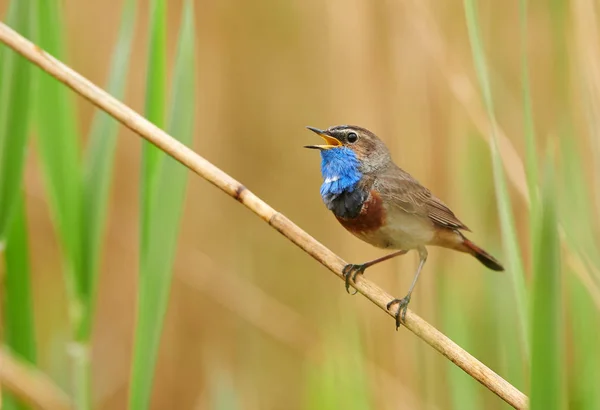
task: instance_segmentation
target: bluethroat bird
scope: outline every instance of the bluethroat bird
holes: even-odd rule
[[[504,271],[502,265],[492,256],[465,237],[460,231],[470,231],[445,204],[414,178],[394,163],[387,147],[375,134],[360,126],[339,125],[323,130],[312,127],[306,127],[324,139],[325,145],[309,145],[304,148],[320,149],[322,181],[320,193],[325,204],[344,228],[360,239],[379,248],[397,250],[389,255],[361,264],[348,264],[343,268],[346,290],[349,291],[350,280],[355,281],[357,275],[363,273],[367,268],[396,256],[402,255],[413,249],[418,252],[420,260],[407,295],[401,299],[395,299],[386,305],[388,310],[396,303],[396,329],[405,318],[406,312],[414,288],[428,255],[426,246],[434,245],[470,254],[487,267],[496,271]]]

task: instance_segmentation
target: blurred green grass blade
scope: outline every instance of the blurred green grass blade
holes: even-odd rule
[[[472,330],[461,345],[500,374],[514,386],[523,391],[526,381],[522,340],[514,336],[519,334],[520,324],[514,298],[508,297],[513,291],[513,283],[507,280],[506,275],[491,271],[482,270],[483,292],[477,292],[476,298],[471,292],[469,300],[459,296],[447,297],[439,310],[441,315],[460,314],[466,315],[467,325]],[[485,237],[489,237],[488,241],[492,254],[500,241],[495,224],[489,224],[497,214],[495,205],[494,186],[489,184],[493,173],[488,144],[480,135],[474,135],[468,139],[468,147],[457,160],[462,164],[460,172],[455,177],[463,183],[459,185],[458,196],[468,198],[471,208],[480,211],[471,217],[475,219],[472,224],[479,225],[478,232]],[[478,309],[455,313],[449,313],[456,309],[456,300],[467,300],[467,303],[476,304]],[[447,290],[456,288],[456,279],[452,276],[453,283],[448,283],[445,275],[440,275],[440,294],[445,295]],[[459,408],[460,398],[452,391],[454,408]],[[443,322],[451,324],[456,318],[449,317]],[[483,399],[488,397],[487,393],[481,393]],[[475,281],[469,287],[477,286]],[[478,192],[473,197],[472,192]],[[463,337],[459,331],[458,337]],[[470,350],[469,343],[474,350]]]
[[[235,389],[235,387],[231,376],[220,369],[216,369],[216,371],[212,370],[208,376],[211,380],[211,398],[209,408],[213,410],[238,410],[242,409],[239,396]]]
[[[36,357],[32,304],[30,288],[30,272],[27,227],[24,205],[20,197],[15,210],[15,218],[9,231],[5,255],[6,276],[5,281],[5,306],[5,340],[10,347],[23,358],[34,364]]]
[[[541,409],[549,410],[562,408],[562,379],[564,372],[562,360],[562,350],[561,335],[562,327],[561,314],[562,310],[561,285],[560,248],[556,210],[555,197],[554,177],[552,169],[553,164],[549,162],[546,168],[541,204],[542,212],[538,223],[539,231],[535,233],[538,237],[536,242],[538,246],[534,251],[534,273],[533,290],[532,329],[531,335],[532,341],[531,398],[531,410]]]
[[[532,106],[531,89],[529,77],[528,51],[528,11],[527,13],[528,0],[520,0],[519,4],[520,20],[521,46],[521,83],[523,103],[524,129],[526,153],[526,174],[530,196],[531,204],[531,213],[536,215],[537,205],[538,168],[537,159],[536,140]]]
[[[364,361],[363,350],[356,323],[353,321],[349,323],[338,324],[340,323],[331,324],[324,329],[325,339],[322,347],[324,351],[317,356],[322,358],[321,363],[307,362],[306,377],[306,390],[303,409],[316,410],[342,409],[347,410],[366,410],[374,408],[372,402]]]
[[[96,291],[97,279],[101,261],[102,237],[106,219],[109,190],[112,174],[112,169],[119,127],[118,122],[101,110],[97,110],[91,126],[89,141],[84,164],[83,205],[83,217],[86,224],[82,232],[82,274],[87,277],[90,286],[88,304],[82,325],[78,332],[80,339],[88,339],[90,334],[93,315],[93,308]],[[113,56],[108,82],[106,89],[112,95],[119,99],[124,97],[135,25],[136,13],[136,0],[126,0],[122,13],[120,30]]]
[[[82,178],[80,164],[80,142],[77,130],[77,114],[75,110],[74,97],[69,89],[47,74],[41,73],[39,77],[36,111],[37,111],[37,146],[41,162],[52,219],[60,241],[64,274],[69,305],[68,309],[72,335],[71,345],[68,350],[70,362],[66,364],[70,372],[72,386],[71,393],[78,409],[82,410],[91,408],[91,392],[89,348],[86,340],[76,339],[90,299],[90,283],[81,266],[82,234],[83,225],[82,212]],[[61,2],[51,1],[40,1],[39,6],[39,29],[37,43],[54,57],[64,61],[64,46]]]
[[[529,76],[528,49],[528,0],[520,0],[519,4],[521,43],[521,84],[523,105],[524,127],[526,162],[525,160],[526,174],[530,201],[529,220],[529,224],[530,232],[536,232],[537,228],[536,224],[538,219],[533,216],[540,214],[539,202],[537,148],[531,94],[531,88]],[[535,235],[530,235],[531,249],[535,249],[537,245],[535,242]]]
[[[508,259],[508,271],[514,287],[514,294],[520,325],[520,337],[522,341],[525,354],[528,358],[530,352],[527,335],[528,323],[528,303],[524,272],[524,268],[519,246],[518,238],[508,190],[497,143],[497,126],[490,84],[483,45],[480,33],[476,5],[476,0],[464,0],[466,18],[468,31],[475,68],[491,126],[491,141],[490,145],[495,186],[502,232],[502,236],[505,253]]]
[[[453,340],[468,351],[477,355],[472,349],[475,339],[471,337],[473,333],[469,322],[475,319],[472,315],[472,310],[465,311],[461,308],[461,304],[455,302],[458,300],[465,300],[464,290],[447,283],[447,275],[441,275],[442,281],[441,285],[443,306],[442,313],[445,333]],[[474,410],[483,408],[480,393],[482,387],[476,383],[474,383],[472,378],[459,368],[449,361],[446,365],[450,386],[449,393],[453,409],[468,410]],[[476,343],[486,343],[486,339],[478,338]]]
[[[43,168],[47,194],[50,204],[54,223],[61,242],[65,266],[65,275],[70,303],[70,315],[74,323],[78,323],[82,315],[82,302],[86,296],[87,284],[81,270],[80,238],[81,234],[81,185],[79,157],[79,139],[76,127],[77,118],[71,91],[49,75],[43,73],[39,75],[37,113],[37,124],[38,148]],[[63,26],[60,17],[59,1],[43,1],[39,3],[39,27],[38,44],[53,56],[64,61],[62,30]]]
[[[571,272],[568,279],[570,312],[571,317],[573,352],[574,357],[570,391],[569,408],[576,410],[600,409],[600,390],[598,386],[600,379],[600,338],[600,316],[588,291],[578,278]]]
[[[3,55],[0,66],[0,243],[4,242],[11,216],[20,194],[30,120],[33,74],[33,67],[27,60],[11,50],[7,53],[2,45]],[[13,0],[10,4],[6,23],[27,38],[33,39],[34,35],[36,14],[36,0]]]
[[[500,374],[508,380],[513,386],[522,391],[526,390],[529,373],[529,362],[523,361],[522,342],[514,336],[518,329],[518,324],[515,320],[517,317],[516,307],[513,301],[504,297],[510,290],[510,284],[498,276],[492,278],[488,282],[488,301],[494,304],[496,310],[490,320],[494,321],[496,339],[488,342],[494,349],[501,367],[498,368]]]
[[[570,89],[572,85],[569,75],[569,60],[572,56],[569,46],[570,46],[569,40],[571,15],[570,10],[570,2],[563,0],[550,0],[547,5],[550,13],[550,18],[551,26],[548,31],[551,36],[551,43],[554,48],[554,66],[552,70],[554,74],[554,86],[556,89],[555,96],[560,101],[569,101]],[[564,115],[562,119],[565,123],[569,116],[568,110],[564,110],[560,113]]]
[[[570,340],[573,355],[569,391],[569,408],[576,410],[600,409],[600,391],[597,384],[600,379],[600,334],[597,330],[600,326],[600,315],[591,295],[589,287],[573,272],[569,271],[566,283],[569,291],[568,306],[571,328]],[[561,140],[561,175],[559,199],[560,219],[564,228],[570,251],[585,254],[589,262],[598,266],[598,258],[593,225],[589,222],[593,219],[594,211],[590,205],[592,195],[587,187],[585,171],[581,160],[582,156],[572,135],[565,135]]]
[[[34,73],[31,64],[12,50],[7,51],[1,46],[2,58],[0,62],[0,254],[4,253],[5,276],[3,285],[2,310],[4,343],[26,360],[34,364],[36,360],[35,332],[30,280],[29,257],[26,220],[22,196],[22,180],[31,114],[32,88]],[[27,38],[33,39],[35,35],[37,12],[35,0],[14,0],[10,2],[6,23]],[[17,410],[30,408],[5,391],[0,401],[0,407],[7,410]]]
[[[36,361],[36,349],[34,319],[31,290],[27,228],[25,212],[21,192],[15,206],[14,219],[8,232],[5,260],[4,302],[3,306],[4,318],[4,342],[21,357],[34,365]],[[2,396],[2,408],[7,410],[14,409],[24,409],[29,408],[18,402],[5,392]]]
[[[151,0],[150,7],[150,27],[146,87],[145,114],[146,118],[160,128],[165,128],[167,76],[166,37],[167,9],[165,0]],[[141,201],[140,240],[141,244],[140,255],[140,267],[144,262],[147,251],[147,241],[149,237],[149,228],[152,212],[153,200],[156,195],[156,188],[162,155],[161,151],[148,142],[142,141]]]
[[[148,67],[146,86],[145,115],[150,120],[158,127],[164,127],[165,121],[167,78],[166,36],[167,26],[167,9],[165,0],[151,0],[150,13],[150,23],[149,44]],[[160,149],[155,152],[160,153]]]
[[[586,182],[586,173],[581,159],[582,155],[573,135],[564,135],[561,139],[561,169],[560,182],[561,190],[559,207],[562,224],[571,248],[578,253],[583,253],[597,264],[599,260],[594,232],[594,225],[590,223],[594,218],[594,211],[590,205],[593,204],[592,196],[588,189]]]
[[[130,396],[130,408],[136,409],[148,408],[152,389],[152,383],[161,335],[162,326],[167,307],[174,259],[187,178],[187,169],[173,159],[165,156],[160,163],[155,196],[151,198],[152,204],[146,241],[147,247],[142,259],[139,287],[138,316],[135,339]],[[173,90],[169,121],[168,132],[187,145],[191,145],[194,125],[194,74],[195,76],[193,7],[191,1],[186,1],[183,11],[183,18],[179,36],[177,54],[173,77]]]
[[[586,263],[591,274],[589,283],[585,280],[581,282],[592,296],[600,287],[600,278],[594,273],[599,271],[600,261],[600,256],[597,251],[598,242],[595,233],[595,224],[589,222],[594,220],[595,210],[592,206],[593,202],[592,197],[593,195],[587,185],[586,171],[581,160],[582,154],[572,133],[562,135],[560,153],[561,157],[560,192],[559,210],[561,226],[564,231],[570,253],[579,255]]]

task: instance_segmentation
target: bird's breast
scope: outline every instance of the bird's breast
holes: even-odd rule
[[[349,218],[336,215],[337,220],[350,232],[360,239],[372,245],[380,248],[403,249],[413,249],[431,242],[435,232],[433,225],[427,218],[406,212],[400,208],[385,203],[378,192],[374,190],[370,190],[368,195],[355,217]]]
[[[380,195],[375,191],[371,190],[356,216],[350,218],[340,216],[336,214],[336,218],[346,229],[365,241],[365,235],[368,236],[379,230],[385,223],[386,217],[386,213],[384,205]]]

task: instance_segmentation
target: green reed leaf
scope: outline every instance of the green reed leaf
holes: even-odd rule
[[[240,404],[241,401],[239,395],[234,386],[231,376],[223,370],[216,368],[218,369],[211,369],[211,372],[207,376],[210,381],[210,403],[207,407],[212,410],[239,410],[243,408]]]
[[[526,174],[531,202],[531,213],[536,215],[537,211],[538,171],[536,142],[531,93],[531,88],[529,76],[528,49],[528,29],[527,18],[528,20],[527,6],[528,0],[520,0],[519,4],[521,47],[521,85],[523,104],[524,128],[526,155]]]
[[[68,350],[70,362],[69,369],[71,373],[72,392],[77,408],[82,410],[91,408],[91,378],[88,341],[79,339],[81,326],[86,316],[86,307],[89,306],[91,283],[82,268],[82,249],[81,234],[84,227],[82,215],[82,180],[80,160],[80,140],[77,130],[77,114],[75,109],[73,95],[68,88],[46,73],[40,73],[39,80],[38,95],[36,100],[37,120],[36,124],[38,148],[51,214],[61,247],[64,276],[67,290],[69,315],[72,334],[71,345]],[[37,42],[43,49],[60,60],[65,60],[64,55],[63,24],[61,20],[61,2],[43,1],[39,3],[39,30]]]
[[[165,124],[167,77],[166,36],[167,24],[167,9],[165,0],[151,0],[150,5],[150,25],[146,87],[145,112],[146,118],[160,128],[164,128]],[[140,267],[144,262],[146,253],[152,214],[153,201],[156,194],[156,188],[162,155],[161,151],[148,142],[142,141],[142,163],[140,201],[141,205],[140,236],[141,247],[140,252]]]
[[[562,327],[561,313],[562,315],[560,244],[558,232],[554,175],[552,169],[553,164],[549,161],[546,169],[541,204],[542,210],[538,224],[537,241],[537,247],[534,251],[534,271],[531,344],[532,348],[531,393],[531,410],[540,409],[549,410],[562,408],[561,401],[564,397],[562,393],[563,362],[561,337]]]
[[[0,67],[0,244],[4,242],[9,226],[10,219],[20,195],[30,120],[32,96],[33,68],[27,60],[11,50],[7,52],[2,46],[3,54]],[[24,36],[33,39],[36,23],[36,2],[32,0],[11,1],[6,22]]]
[[[444,324],[444,328],[450,338],[462,347],[472,352],[473,344],[481,342],[479,339],[475,343],[475,340],[469,336],[473,333],[470,328],[474,325],[468,323],[474,319],[470,315],[471,309],[464,311],[459,304],[456,303],[457,300],[464,300],[464,289],[459,288],[455,288],[450,284],[444,284],[447,280],[444,274],[444,278],[441,286],[443,303],[442,313]],[[450,362],[446,365],[449,382],[451,387],[449,390],[452,408],[464,410],[477,409],[482,408],[481,397],[480,392],[482,388],[475,383],[466,373]]]
[[[46,73],[41,73],[39,79],[37,106],[37,131],[39,152],[41,159],[46,188],[54,222],[62,247],[65,275],[70,303],[70,315],[74,323],[79,323],[82,316],[83,301],[87,297],[88,285],[81,269],[81,185],[79,157],[79,137],[77,132],[76,113],[72,96],[67,88]],[[59,2],[39,2],[39,33],[38,44],[50,54],[64,61],[63,25],[61,21]]]
[[[570,321],[572,325],[572,340],[574,357],[572,375],[570,379],[570,393],[569,408],[575,410],[600,409],[600,391],[597,386],[600,379],[600,349],[600,334],[597,330],[600,326],[600,315],[588,290],[574,274],[570,273],[568,281],[569,293],[569,303]]]
[[[16,203],[13,221],[8,232],[5,256],[5,263],[6,273],[4,283],[3,311],[4,315],[4,342],[23,359],[33,364],[36,362],[36,344],[33,307],[32,300],[30,278],[29,253],[26,217],[22,196]],[[3,394],[1,407],[7,409],[23,409],[28,408],[17,402],[7,394]]]
[[[174,260],[187,179],[187,169],[161,152],[156,182],[156,192],[150,199],[151,207],[145,207],[149,212],[148,224],[141,264],[138,307],[138,318],[135,337],[130,396],[130,408],[148,408],[151,394],[154,371],[158,353],[163,322],[167,307]],[[168,132],[187,145],[191,145],[194,125],[194,76],[195,72],[193,7],[191,1],[186,1],[184,8],[173,78],[171,105],[168,124]]]
[[[304,409],[317,410],[335,409],[358,410],[372,409],[370,389],[367,379],[362,346],[358,328],[355,321],[350,321],[342,324],[337,323],[324,329],[325,339],[323,346],[324,351],[318,356],[322,358],[319,363],[307,362],[307,377]]]
[[[515,222],[505,176],[498,148],[497,133],[498,133],[491,88],[483,45],[480,33],[476,4],[476,0],[464,0],[466,18],[468,31],[475,68],[483,98],[484,103],[491,126],[491,137],[490,146],[498,208],[502,230],[503,245],[508,261],[507,269],[513,285],[515,302],[517,306],[518,316],[520,324],[520,335],[526,356],[530,356],[527,336],[528,322],[528,302],[525,282],[523,261],[521,256]]]
[[[4,343],[25,360],[31,363],[36,363],[36,348],[34,318],[31,291],[26,219],[24,210],[22,180],[31,115],[32,89],[35,73],[31,64],[15,52],[6,50],[1,46],[2,56],[0,63],[0,261],[3,252],[5,273],[3,286],[2,313],[4,324]],[[31,0],[14,0],[10,2],[6,23],[26,37],[31,38],[35,36],[37,13],[36,1]],[[15,399],[8,391],[2,395],[0,407],[7,410],[27,409],[29,407]]]
[[[597,348],[600,343],[600,336],[597,330],[600,325],[600,314],[590,291],[591,286],[598,288],[598,283],[584,283],[575,272],[569,271],[566,283],[568,289],[567,310],[572,331],[569,335],[569,342],[572,346],[573,357],[569,389],[569,409],[580,410],[600,408],[600,391],[597,387],[597,382],[600,378],[600,353]],[[590,222],[594,217],[594,213],[591,189],[586,184],[586,173],[581,160],[582,154],[578,148],[573,135],[564,135],[561,139],[560,155],[561,159],[560,191],[557,196],[560,213],[561,224],[564,228],[569,251],[583,256],[592,265],[598,267],[598,259],[594,227]]]
[[[86,155],[83,189],[83,216],[86,228],[82,230],[82,274],[87,277],[90,288],[85,317],[79,333],[81,338],[88,339],[90,335],[93,315],[93,307],[96,294],[96,285],[101,263],[102,237],[105,224],[114,157],[119,127],[119,123],[103,111],[98,110],[93,120]],[[107,87],[107,91],[116,98],[123,99],[125,92],[126,81],[130,60],[136,17],[136,4],[134,0],[126,0],[122,12],[120,31],[114,51]]]

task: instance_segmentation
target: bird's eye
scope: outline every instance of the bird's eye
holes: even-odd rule
[[[356,133],[352,132],[347,135],[347,141],[350,143],[355,143],[358,139],[358,135]]]

